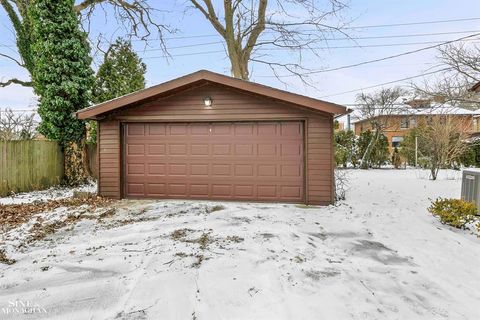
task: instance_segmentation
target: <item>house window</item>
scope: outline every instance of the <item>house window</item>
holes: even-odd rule
[[[410,121],[410,128],[415,128],[416,126],[416,118],[412,118]]]
[[[393,136],[392,139],[392,148],[400,147],[401,142],[405,141],[404,140],[404,138],[399,136]]]
[[[409,121],[408,117],[405,117],[401,119],[400,128],[403,129],[408,129],[409,127]]]

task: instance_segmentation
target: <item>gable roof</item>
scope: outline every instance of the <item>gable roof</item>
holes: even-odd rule
[[[320,100],[255,83],[223,75],[205,70],[201,70],[173,80],[172,80],[123,96],[89,107],[76,112],[77,119],[94,119],[103,114],[129,105],[144,100],[157,96],[162,96],[182,90],[198,83],[213,83],[217,84],[262,96],[298,105],[304,107],[332,114],[345,114],[349,111],[346,107],[336,104]]]

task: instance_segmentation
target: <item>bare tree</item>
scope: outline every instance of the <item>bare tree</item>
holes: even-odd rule
[[[453,105],[460,105],[474,109],[480,108],[480,99],[479,95],[468,91],[472,86],[480,81],[480,48],[477,44],[463,43],[457,43],[448,45],[438,48],[439,56],[437,57],[439,65],[446,66],[445,70],[434,79],[430,81],[425,81],[420,84],[414,84],[412,85],[415,90],[417,95]]]
[[[346,198],[346,194],[349,189],[349,183],[350,179],[348,171],[342,169],[336,168],[334,171],[334,178],[335,182],[334,186],[335,190],[335,201],[345,200]]]
[[[84,0],[73,6],[73,8],[80,16],[87,32],[89,31],[91,19],[95,10],[99,9],[104,11],[106,19],[108,18],[108,11],[112,13],[118,25],[124,28],[127,35],[145,40],[153,33],[157,34],[160,40],[161,48],[167,50],[163,41],[163,36],[165,32],[173,32],[167,25],[158,22],[155,13],[159,11],[150,5],[151,1],[143,0]],[[34,55],[32,51],[32,37],[30,21],[28,14],[31,0],[0,0],[0,5],[6,12],[15,33],[19,59],[14,55],[0,52],[0,57],[8,59],[27,70],[31,76],[34,65]],[[0,88],[15,84],[27,87],[33,87],[32,80],[24,80],[16,78],[12,78],[7,80],[0,79]]]
[[[6,109],[6,110],[0,113],[0,140],[30,140],[34,138],[36,134],[36,123],[34,119],[34,114],[18,113],[17,114],[10,109]]]
[[[465,152],[468,147],[466,140],[468,135],[466,123],[460,118],[445,114],[438,114],[428,116],[426,123],[418,128],[417,135],[425,156],[429,159],[430,174],[432,180],[436,180],[440,169],[451,165]]]
[[[368,169],[369,158],[373,149],[379,138],[391,124],[389,116],[396,115],[408,114],[409,110],[405,107],[399,106],[400,98],[405,95],[405,91],[398,87],[393,88],[386,88],[372,94],[366,94],[364,93],[358,94],[356,100],[359,105],[358,108],[361,120],[367,120],[371,128],[374,133],[362,157],[360,167],[364,169]]]
[[[250,77],[250,62],[268,65],[277,77],[278,70],[283,69],[294,75],[298,76],[303,80],[307,69],[301,64],[303,52],[308,51],[316,55],[319,54],[318,44],[325,41],[327,35],[342,33],[343,24],[340,14],[342,10],[346,8],[346,4],[339,0],[292,0],[286,1],[278,0],[274,1],[262,0],[223,0],[223,9],[217,9],[212,0],[189,0],[193,7],[201,13],[223,39],[231,66],[232,76],[246,80]],[[270,53],[278,49],[287,49],[296,54],[297,58],[294,62],[275,61]],[[271,49],[269,53],[261,51],[261,47]],[[338,20],[336,24],[332,24],[332,20]],[[302,12],[298,15],[291,12]]]

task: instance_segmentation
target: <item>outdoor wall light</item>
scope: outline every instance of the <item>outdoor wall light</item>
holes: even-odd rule
[[[212,106],[213,102],[212,98],[208,96],[207,96],[203,98],[203,100],[205,107],[209,107],[208,108]]]

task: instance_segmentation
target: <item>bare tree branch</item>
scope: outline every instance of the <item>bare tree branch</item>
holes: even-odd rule
[[[174,31],[167,25],[156,22],[155,13],[161,11],[151,6],[147,0],[85,0],[74,7],[74,8],[77,13],[82,16],[84,23],[89,25],[95,8],[100,7],[106,12],[104,6],[109,6],[113,8],[114,15],[118,23],[125,28],[128,33],[137,38],[147,41],[152,34],[154,32],[158,33],[158,37],[163,50],[166,51],[166,47],[162,37],[166,31],[170,33]]]
[[[20,80],[16,78],[12,78],[7,81],[3,82],[0,82],[0,88],[8,86],[12,84],[17,84],[26,87],[32,87],[33,85],[34,84],[30,81],[26,81]]]
[[[383,132],[391,125],[390,119],[389,115],[399,115],[403,114],[408,115],[409,111],[407,108],[400,107],[398,106],[400,98],[406,94],[406,92],[400,88],[386,88],[372,94],[368,94],[362,93],[358,94],[356,99],[359,105],[358,111],[359,111],[361,120],[367,120],[371,128],[374,133],[362,157],[361,164],[361,168],[366,169],[368,168],[371,151]]]
[[[36,134],[36,123],[34,119],[34,114],[29,114],[23,113],[15,114],[11,109],[7,109],[0,113],[0,140],[29,140],[34,138]]]
[[[312,45],[326,41],[326,35],[332,36],[339,33],[343,35],[343,24],[329,24],[333,20],[342,20],[339,13],[347,7],[343,2],[336,0],[326,0],[321,4],[316,0],[290,0],[286,1],[250,0],[223,0],[223,22],[218,19],[219,13],[215,11],[211,0],[189,0],[193,7],[204,16],[224,40],[230,62],[233,76],[243,79],[248,79],[250,75],[249,62],[267,64],[279,80],[280,76],[275,70],[284,70],[299,77],[302,73],[299,68],[291,68],[302,64],[303,51],[307,50],[315,55],[320,55],[319,48]],[[294,52],[289,60],[281,63],[270,61],[263,55],[257,55],[256,48],[263,47],[267,50],[273,46],[290,49]],[[290,13],[294,11],[301,12],[296,15]],[[305,78],[301,77],[302,82],[305,82]],[[305,72],[309,70],[304,66]]]
[[[0,53],[0,56],[4,57],[13,61],[18,65],[21,67],[25,67],[25,65],[16,59],[6,54]]]
[[[195,0],[191,0],[192,4],[203,14],[216,30],[221,36],[225,38],[226,36],[226,31],[222,24],[219,21],[212,4],[210,0],[203,0],[206,6],[206,8],[203,7],[199,2]]]
[[[480,47],[473,44],[459,43],[457,44],[451,44],[438,48],[439,55],[437,58],[442,65],[446,65],[449,67],[434,79],[420,84],[412,84],[411,86],[420,97],[439,101],[453,105],[460,105],[472,109],[476,109],[480,108],[480,95],[469,91],[472,86],[480,81]]]

